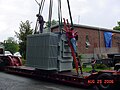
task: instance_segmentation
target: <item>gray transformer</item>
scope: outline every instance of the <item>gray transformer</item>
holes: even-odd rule
[[[73,60],[71,55],[71,51],[67,43],[66,36],[65,34],[59,35],[61,34],[49,33],[44,33],[40,34],[37,34],[28,36],[27,39],[27,60],[26,64],[27,66],[37,68],[37,69],[48,70],[65,71],[72,70],[72,60]]]
[[[58,71],[66,71],[74,69],[72,67],[72,65],[73,59],[71,53],[70,47],[68,46],[67,39],[65,34],[61,34],[63,35],[59,36],[60,40],[59,38],[58,52]]]

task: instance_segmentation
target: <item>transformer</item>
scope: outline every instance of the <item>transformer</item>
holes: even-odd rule
[[[53,33],[49,32],[51,33],[44,33],[40,34],[30,35],[27,37],[27,55],[26,59],[27,59],[26,65],[30,67],[33,67],[38,69],[47,70],[65,71],[72,70],[72,60],[73,60],[71,55],[71,51],[67,43],[66,35],[65,34],[61,34],[61,35],[58,33]]]

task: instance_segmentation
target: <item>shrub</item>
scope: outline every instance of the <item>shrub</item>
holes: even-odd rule
[[[86,68],[86,66],[88,65],[84,64],[83,63],[82,68]]]
[[[104,69],[109,68],[104,64],[95,64],[95,68],[98,69]]]
[[[25,65],[26,64],[26,60],[22,58],[22,64]]]
[[[82,54],[78,54],[79,59],[83,59],[84,57]]]

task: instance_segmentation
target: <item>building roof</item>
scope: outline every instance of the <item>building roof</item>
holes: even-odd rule
[[[106,31],[116,33],[120,33],[120,31],[111,29],[103,28],[90,26],[77,24],[74,24],[74,27],[78,28],[82,28],[95,30]],[[55,24],[57,25],[52,26],[52,29],[60,27],[59,26],[59,24]]]

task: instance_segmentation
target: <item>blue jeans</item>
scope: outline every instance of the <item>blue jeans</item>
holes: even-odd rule
[[[43,24],[40,24],[40,33],[43,33]]]
[[[71,38],[71,40],[70,40],[73,47],[75,53],[77,53],[76,43],[76,39],[75,38]]]

